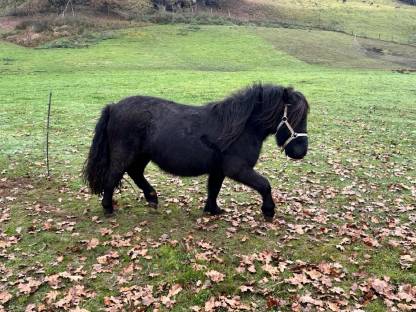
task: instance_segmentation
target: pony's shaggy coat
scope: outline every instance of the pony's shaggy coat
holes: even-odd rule
[[[128,97],[116,104],[106,105],[96,126],[91,148],[84,169],[84,177],[93,193],[103,195],[102,205],[109,214],[113,211],[112,201],[113,191],[119,184],[126,171],[143,191],[148,202],[157,206],[157,193],[144,177],[143,172],[148,162],[152,161],[165,171],[182,176],[196,176],[209,173],[208,186],[208,197],[205,210],[213,214],[221,213],[221,209],[217,206],[216,199],[225,176],[245,184],[257,190],[263,197],[262,209],[266,218],[272,218],[274,214],[274,205],[271,195],[270,185],[266,179],[253,170],[258,159],[263,141],[274,132],[279,146],[290,136],[286,128],[276,133],[276,128],[282,118],[284,106],[289,105],[289,120],[295,131],[306,132],[306,120],[309,107],[304,95],[290,88],[272,85],[255,84],[232,95],[221,101],[209,103],[202,106],[191,106],[179,104],[159,98],[143,96]],[[288,145],[285,149],[287,156],[298,159],[305,156],[307,149],[307,137],[299,137]]]

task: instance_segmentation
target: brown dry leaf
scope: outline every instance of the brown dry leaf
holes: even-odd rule
[[[267,298],[267,305],[268,309],[275,309],[280,307],[285,304],[285,302],[278,298],[275,298],[270,296],[270,297]]]
[[[306,295],[300,297],[299,301],[302,303],[311,304],[317,306],[322,307],[324,306],[324,302],[321,300],[316,299],[312,298],[310,294],[306,294]]]
[[[77,307],[75,307],[75,308],[68,311],[73,312],[91,312],[88,310],[83,308]]]
[[[34,304],[30,304],[26,306],[25,311],[26,312],[37,312],[36,307],[36,305]]]
[[[205,304],[204,308],[205,312],[208,312],[215,311],[215,309],[218,305],[219,307],[219,302],[216,301],[215,297],[211,297]]]
[[[176,295],[180,292],[181,292],[183,288],[182,288],[180,284],[174,284],[169,291],[168,296],[168,297],[172,297]]]
[[[57,298],[60,293],[59,291],[53,290],[49,292],[48,292],[44,298],[44,301],[49,305],[53,303]]]
[[[110,297],[104,297],[104,300],[103,301],[105,306],[109,306],[112,305],[112,301]]]
[[[131,258],[133,260],[137,258],[139,256],[143,257],[147,256],[148,250],[148,249],[142,246],[138,245],[136,246],[134,246],[128,253],[128,254]]]
[[[387,281],[375,278],[369,281],[369,285],[379,294],[384,296],[388,299],[396,299],[396,297],[393,293],[393,291],[392,287]]]
[[[24,294],[29,294],[35,292],[39,287],[39,286],[43,283],[39,281],[34,279],[31,277],[29,277],[26,283],[19,283],[17,287],[18,287],[19,291]]]
[[[217,283],[223,281],[225,276],[225,275],[217,271],[213,270],[209,271],[204,274],[212,281]]]
[[[232,297],[234,298],[229,298],[222,296],[219,299],[228,306],[232,309],[232,310],[241,308],[241,304],[240,297],[238,296]]]
[[[300,274],[294,273],[293,277],[286,279],[285,278],[285,282],[287,282],[293,285],[299,286],[311,282],[304,274]]]
[[[279,274],[279,270],[278,268],[273,266],[269,264],[266,264],[262,266],[262,269],[268,273],[269,273],[272,278],[274,278]]]
[[[18,287],[19,291],[22,293],[27,294],[31,293],[31,287],[27,284],[20,283],[17,287]]]
[[[65,271],[63,272],[58,273],[59,276],[63,278],[69,279],[70,281],[77,282],[83,279],[83,276],[69,273]]]
[[[99,240],[97,238],[93,238],[87,242],[87,250],[95,249],[99,244]]]
[[[318,271],[314,269],[310,270],[309,270],[305,272],[312,280],[318,280],[322,277],[322,273],[321,273]]]
[[[43,229],[47,231],[52,230],[53,228],[53,226],[52,221],[54,220],[47,220],[43,225]]]
[[[151,293],[147,294],[142,297],[142,304],[146,306],[148,306],[152,305],[155,301],[155,299]]]
[[[406,304],[400,303],[397,305],[401,312],[402,311],[416,311],[416,304]]]
[[[59,278],[60,278],[59,274],[52,274],[54,275],[47,276],[45,279],[45,280],[51,287],[51,288],[55,289],[59,288],[59,284],[60,282]]]
[[[4,304],[8,302],[12,297],[12,295],[6,291],[2,291],[1,293],[0,291],[0,304]]]
[[[399,288],[397,295],[398,295],[399,299],[404,301],[409,302],[413,301],[416,302],[416,286],[412,286],[411,284],[403,284],[405,285],[400,285]]]
[[[365,244],[371,247],[380,247],[380,245],[377,240],[374,239],[370,237],[367,237],[363,238],[364,245]]]
[[[172,300],[170,297],[166,296],[162,296],[160,299],[161,303],[167,307],[167,308],[171,308],[175,303],[175,300]]]
[[[99,257],[97,257],[97,261],[99,264],[106,265],[111,264],[120,257],[117,251],[112,251],[107,254]]]
[[[54,305],[57,308],[64,309],[66,310],[71,307],[75,307],[79,305],[80,301],[84,298],[91,298],[95,297],[95,293],[88,292],[83,285],[75,285],[69,289],[64,297],[56,302]]]
[[[179,293],[182,289],[181,285],[179,284],[174,284],[171,288],[166,296],[162,296],[160,299],[161,303],[167,307],[167,308],[171,308],[175,303],[175,300],[172,300],[171,297],[173,297]]]
[[[330,310],[334,312],[339,312],[340,310],[339,306],[337,306],[339,305],[333,302],[328,302],[326,303],[329,309]]]
[[[400,264],[403,269],[410,269],[413,265],[413,264],[416,260],[416,259],[411,256],[412,255],[407,254],[400,257]]]
[[[102,236],[110,235],[114,232],[110,229],[106,228],[102,228],[101,227],[100,232]]]
[[[401,260],[409,262],[415,262],[416,260],[416,259],[409,255],[404,255],[400,257]]]
[[[253,292],[254,290],[252,286],[247,286],[243,285],[239,287],[239,288],[242,293],[249,292]]]

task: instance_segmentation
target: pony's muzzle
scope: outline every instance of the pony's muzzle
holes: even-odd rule
[[[295,141],[288,145],[285,149],[285,154],[292,159],[297,160],[303,159],[306,155],[308,150],[308,142],[307,138],[301,138],[299,137],[297,142]]]

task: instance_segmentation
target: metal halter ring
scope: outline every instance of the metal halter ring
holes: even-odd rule
[[[307,133],[298,133],[294,131],[294,130],[288,121],[287,113],[287,109],[288,105],[286,104],[284,108],[284,113],[281,121],[277,127],[276,130],[275,135],[276,135],[280,128],[285,124],[291,134],[281,147],[282,153],[288,144],[294,140],[299,137],[307,137]]]

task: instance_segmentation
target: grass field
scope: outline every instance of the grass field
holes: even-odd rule
[[[396,45],[381,48],[392,52],[380,58],[365,52],[363,46],[384,45],[380,42],[355,42],[353,37],[325,32],[246,27],[177,25],[143,27],[114,32],[108,39],[84,49],[30,49],[0,42],[0,270],[0,303],[6,311],[90,310],[129,311],[153,310],[198,311],[250,309],[254,311],[341,311],[345,310],[386,311],[411,311],[416,306],[416,160],[414,155],[416,138],[416,75],[399,73],[396,69],[413,67],[413,48]],[[105,104],[133,94],[153,95],[195,105],[224,97],[234,90],[259,81],[294,86],[306,95],[311,105],[309,120],[310,150],[303,162],[290,162],[279,152],[273,139],[266,141],[257,169],[270,179],[278,206],[275,223],[264,224],[259,208],[260,196],[248,189],[227,179],[220,194],[220,204],[228,212],[219,218],[202,217],[206,178],[179,178],[165,174],[151,164],[145,174],[160,193],[161,206],[156,213],[147,206],[136,188],[125,182],[121,193],[117,194],[118,210],[113,218],[104,218],[98,199],[89,195],[80,178],[80,173],[100,110]],[[44,147],[47,102],[49,90],[53,91],[50,143],[51,180],[45,177]],[[337,41],[339,47],[334,50],[321,48]],[[406,59],[405,64],[387,55],[398,55]],[[286,44],[295,34],[298,41]]]

